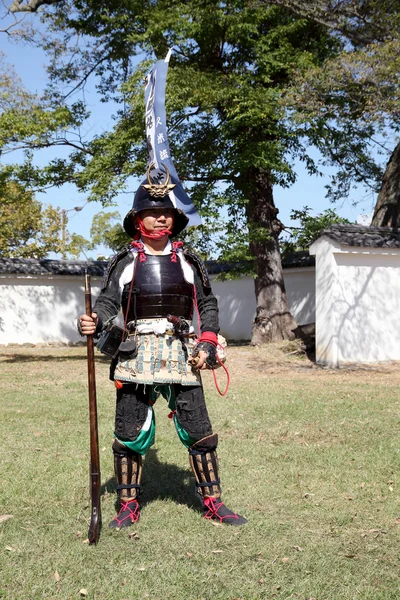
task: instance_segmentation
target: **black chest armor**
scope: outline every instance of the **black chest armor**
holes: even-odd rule
[[[184,277],[180,261],[172,262],[171,255],[152,255],[146,254],[146,262],[140,262],[139,257],[137,259],[127,322],[145,318],[165,317],[170,314],[188,319],[192,319],[193,311],[193,285],[187,282]],[[130,281],[124,287],[122,298],[122,307],[125,315],[127,309],[130,285]]]

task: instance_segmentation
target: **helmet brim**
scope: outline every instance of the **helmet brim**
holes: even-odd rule
[[[185,229],[189,222],[189,218],[187,216],[182,210],[173,207],[174,215],[174,222],[171,235],[169,236],[172,238],[178,235]],[[123,224],[124,229],[127,234],[133,239],[138,230],[134,227],[134,217],[144,210],[147,210],[147,208],[143,208],[142,210],[136,210],[133,207],[127,214],[124,219]],[[157,208],[162,208],[158,203]]]

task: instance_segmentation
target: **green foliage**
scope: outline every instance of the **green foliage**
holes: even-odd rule
[[[61,127],[75,116],[76,110],[72,105],[67,111],[64,90],[82,86],[90,72],[98,76],[98,90],[103,100],[113,99],[123,104],[117,114],[114,128],[74,148],[67,159],[55,161],[42,170],[32,166],[29,155],[23,167],[14,166],[19,178],[27,174],[39,187],[71,180],[92,199],[110,205],[117,193],[126,186],[132,175],[143,176],[147,156],[144,144],[143,103],[143,77],[156,57],[163,58],[170,47],[175,47],[169,70],[167,92],[167,110],[170,127],[170,143],[177,170],[189,189],[207,223],[209,247],[205,251],[214,253],[216,248],[225,259],[226,249],[242,255],[243,240],[235,240],[234,232],[239,223],[244,236],[249,229],[246,208],[249,184],[247,171],[254,168],[270,172],[271,183],[289,186],[295,179],[292,163],[294,156],[307,156],[301,137],[288,126],[287,111],[279,99],[297,70],[321,63],[341,50],[341,42],[329,35],[319,26],[272,5],[254,6],[242,0],[217,5],[212,1],[188,3],[159,1],[150,4],[139,1],[96,3],[87,0],[79,3],[55,3],[45,10],[42,17],[50,33],[42,44],[50,58],[50,84],[45,97],[52,107],[49,117],[50,128],[59,118]],[[13,132],[17,127],[14,113],[4,115],[3,136],[7,137],[9,121]],[[82,109],[76,121],[76,130],[86,115]],[[37,138],[24,138],[32,147],[37,147]],[[307,157],[307,166],[311,172],[316,168]],[[214,229],[216,211],[219,221]],[[65,145],[72,140],[66,135]]]
[[[347,198],[353,185],[366,185],[376,191],[382,179],[382,166],[377,162],[375,138],[388,125],[398,129],[398,41],[392,31],[399,24],[400,12],[392,0],[367,0],[360,5],[354,0],[332,4],[318,0],[280,0],[258,3],[234,0],[225,3],[201,2],[122,0],[101,2],[64,0],[48,2],[41,15],[47,33],[37,42],[49,56],[49,83],[43,103],[31,98],[32,112],[21,106],[5,108],[0,118],[0,148],[11,149],[21,145],[26,151],[26,162],[9,167],[19,181],[42,188],[71,181],[91,199],[110,206],[118,193],[129,185],[133,176],[144,176],[147,153],[144,141],[143,104],[143,78],[156,58],[164,58],[169,48],[174,47],[168,76],[167,99],[170,145],[177,169],[206,222],[200,237],[191,231],[184,235],[196,243],[203,255],[218,255],[225,260],[248,259],[248,241],[265,239],[271,234],[266,223],[251,223],[248,202],[260,189],[251,178],[254,170],[267,175],[270,185],[290,186],[296,180],[295,160],[303,161],[310,176],[333,164],[338,170],[327,190],[332,200]],[[96,85],[101,101],[117,103],[114,127],[89,139],[82,138],[82,125],[89,126],[89,114],[83,102],[72,101],[91,76],[96,76]],[[69,155],[40,168],[33,163],[33,151],[44,146],[60,144],[70,149]],[[310,157],[309,146],[317,147],[323,156],[321,165]],[[390,23],[381,17],[390,14]]]
[[[0,51],[0,112],[8,110],[12,110],[17,108],[25,108],[30,105],[31,96],[24,88],[21,81],[17,75],[13,67],[7,63],[4,54]]]
[[[274,0],[274,4],[287,8],[299,16],[313,20],[338,33],[355,47],[361,47],[376,41],[383,42],[396,38],[400,24],[400,15],[398,3],[391,0],[344,0],[304,0],[300,2],[296,0]]]
[[[350,221],[345,218],[339,216],[335,210],[331,209],[327,209],[321,213],[315,216],[310,215],[312,209],[306,205],[302,210],[292,210],[290,215],[292,220],[300,221],[300,227],[287,228],[286,231],[289,231],[289,235],[284,237],[281,241],[281,247],[283,255],[286,255],[295,252],[308,250],[310,245],[321,233],[326,228],[333,224],[350,224]]]
[[[93,248],[99,245],[103,245],[115,252],[117,252],[131,241],[131,239],[124,230],[121,224],[121,215],[116,211],[107,213],[103,211],[94,215],[90,232],[92,245]]]
[[[65,249],[63,247],[63,255],[73,258],[80,258],[82,253],[86,255],[86,252],[92,249],[92,243],[85,238],[81,235],[73,233],[73,234],[66,233],[67,241]]]
[[[61,215],[58,209],[51,207],[43,208],[40,202],[35,199],[30,192],[17,183],[10,183],[3,185],[0,194],[0,257],[44,258],[50,251],[60,251],[61,233]]]
[[[25,188],[19,183],[8,181],[1,183],[0,200],[0,256],[15,258],[35,258],[39,259],[47,257],[50,252],[59,253],[64,257],[70,256],[77,257],[81,252],[90,247],[88,242],[82,237],[74,234],[70,236],[66,228],[67,224],[66,214],[63,221],[62,213],[59,208],[51,206],[44,206],[33,196],[32,192]]]
[[[364,185],[374,192],[378,192],[382,184],[383,167],[391,153],[400,128],[399,112],[400,90],[398,74],[400,67],[400,46],[398,35],[400,24],[400,7],[390,0],[379,1],[367,0],[361,4],[355,0],[338,3],[332,11],[329,3],[316,0],[308,0],[300,4],[293,0],[276,0],[280,5],[291,8],[296,15],[316,20],[334,32],[340,32],[340,36],[347,41],[340,53],[327,59],[322,65],[310,65],[305,69],[298,69],[281,99],[282,104],[290,110],[294,131],[302,131],[318,147],[324,158],[322,165],[335,166],[337,172],[327,187],[328,195],[333,202],[349,197],[352,186]]]

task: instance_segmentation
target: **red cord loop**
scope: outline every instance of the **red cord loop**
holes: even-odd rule
[[[126,520],[130,520],[131,523],[135,523],[139,520],[140,514],[140,510],[139,505],[136,499],[132,500],[128,500],[127,502],[121,502],[121,506],[120,510],[118,514],[114,519],[114,520],[119,528]]]
[[[215,386],[219,394],[223,397],[226,395],[229,389],[230,383],[230,376],[229,372],[227,368],[220,360],[217,353],[216,353],[216,357],[220,365],[223,369],[225,372],[227,377],[227,381],[226,386],[224,392],[222,392],[218,384],[216,376],[215,369],[212,369]]]

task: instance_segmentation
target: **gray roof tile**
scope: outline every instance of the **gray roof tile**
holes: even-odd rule
[[[86,268],[89,275],[102,277],[107,266],[107,261],[89,261],[67,260],[33,259],[17,258],[0,258],[0,274],[15,274],[35,276],[42,275],[56,275],[79,276],[84,276]]]
[[[353,225],[335,224],[322,231],[320,236],[326,236],[332,240],[343,246],[381,248],[400,248],[400,231],[387,227],[375,227],[359,225]]]
[[[36,276],[50,275],[69,276],[84,276],[86,268],[89,275],[103,277],[107,268],[108,261],[53,260],[47,259],[5,258],[0,258],[0,274]],[[310,256],[307,252],[300,252],[289,255],[282,260],[283,268],[292,268],[308,266],[312,266],[316,263],[314,256]],[[210,275],[222,273],[226,273],[232,270],[239,270],[241,265],[238,263],[226,263],[214,260],[206,261],[207,268]]]

